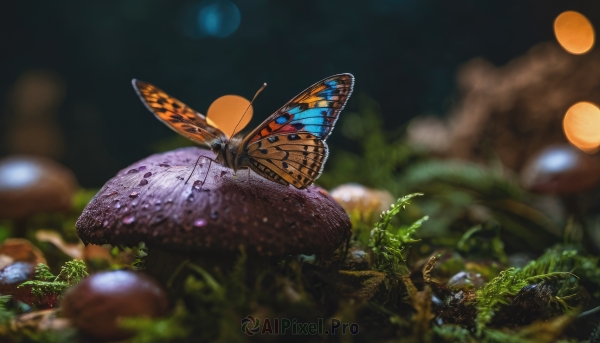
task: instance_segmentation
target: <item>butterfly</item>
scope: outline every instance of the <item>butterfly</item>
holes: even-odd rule
[[[134,79],[132,85],[146,106],[160,120],[176,132],[199,144],[209,147],[216,154],[216,162],[235,171],[245,168],[249,168],[266,179],[286,186],[291,185],[299,189],[304,189],[311,185],[320,175],[328,156],[328,147],[325,141],[328,137],[353,90],[354,78],[352,74],[344,73],[325,78],[306,89],[283,106],[247,135],[237,134],[229,137],[217,127],[210,124],[205,116],[197,112],[152,84]]]

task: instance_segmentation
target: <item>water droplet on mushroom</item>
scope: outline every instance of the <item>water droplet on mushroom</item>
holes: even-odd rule
[[[137,206],[138,202],[137,201],[133,201],[131,204],[132,208],[133,207]]]
[[[203,183],[202,181],[198,180],[193,183],[193,188],[197,190],[200,190]]]
[[[162,201],[161,200],[157,200],[155,203],[156,206],[157,204],[157,206],[162,204]]]
[[[139,184],[140,185],[144,185],[148,184],[148,180],[144,179],[142,179]]]
[[[213,219],[217,219],[218,217],[218,211],[213,211],[212,213],[211,211],[210,217]]]
[[[134,198],[138,196],[139,194],[138,192],[134,192],[129,195],[130,198]]]
[[[148,173],[145,173],[143,177],[146,178],[150,177],[152,174],[151,172],[146,172]]]
[[[137,168],[139,171],[142,171],[147,169],[146,166],[141,166]]]
[[[170,167],[170,165],[166,163],[160,163],[159,166],[162,167]]]
[[[194,221],[193,226],[198,227],[202,227],[207,225],[207,221],[206,220],[201,218],[202,219],[196,219],[198,220]]]
[[[265,217],[261,220],[265,223],[269,222],[268,221],[268,218],[266,217]]]
[[[127,174],[131,174],[139,172],[138,171],[138,170],[134,168],[135,169],[131,169],[127,171]]]
[[[103,227],[107,227],[109,223],[108,219],[107,221],[106,219],[103,223]]]
[[[135,216],[133,215],[129,215],[125,217],[122,220],[123,223],[126,224],[132,224],[135,220]]]
[[[167,201],[167,203],[172,203],[173,201],[170,197]]]
[[[114,208],[118,209],[122,207],[121,206],[119,202],[117,202],[114,206]]]

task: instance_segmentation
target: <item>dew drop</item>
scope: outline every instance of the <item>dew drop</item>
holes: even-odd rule
[[[139,172],[138,171],[138,169],[134,169],[136,168],[132,169],[131,169],[127,171],[127,174],[131,174]]]
[[[162,201],[161,200],[157,200],[155,203],[156,206],[157,204],[157,206],[162,204]]]
[[[172,203],[173,201],[170,197],[167,201],[167,203]]]
[[[266,217],[265,217],[261,220],[265,223],[269,222],[268,221],[268,218]]]
[[[103,227],[108,227],[109,223],[108,219],[107,221],[106,219],[103,223]]]
[[[200,190],[202,186],[202,181],[198,180],[193,183],[193,188],[197,190]]]
[[[207,221],[206,220],[201,218],[202,219],[196,219],[198,220],[194,221],[193,226],[198,227],[203,227],[207,225]]]
[[[148,184],[148,180],[144,179],[142,179],[139,184],[140,185],[144,185]]]
[[[151,172],[146,172],[148,173],[145,173],[143,177],[146,178],[150,177],[152,174]]]
[[[121,205],[118,201],[114,206],[114,208],[118,209],[121,208]]]
[[[132,208],[133,207],[137,206],[138,202],[137,201],[133,201],[131,204]]]
[[[129,195],[130,198],[134,198],[138,197],[139,193],[138,192],[134,192]]]
[[[213,211],[212,213],[211,211],[210,217],[213,219],[217,219],[218,217],[218,211]]]
[[[132,224],[135,220],[135,216],[133,215],[129,215],[125,217],[122,220],[123,223],[126,224]]]
[[[146,166],[141,166],[137,168],[139,171],[142,171],[147,169]]]

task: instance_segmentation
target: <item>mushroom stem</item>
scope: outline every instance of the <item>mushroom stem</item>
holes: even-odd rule
[[[188,272],[187,264],[191,263],[196,264],[201,266],[211,273],[227,271],[232,269],[236,262],[239,254],[232,253],[221,255],[202,255],[187,253],[176,253],[169,251],[153,248],[149,249],[144,271],[164,285],[170,284],[168,288],[176,290],[182,286]]]
[[[144,272],[156,279],[160,283],[173,292],[179,292],[182,288],[185,281],[191,270],[190,266],[195,265],[199,266],[211,274],[217,276],[226,276],[231,272],[239,265],[240,259],[244,259],[251,262],[244,266],[247,281],[253,283],[258,274],[262,271],[267,270],[274,260],[280,261],[282,258],[269,257],[250,252],[251,253],[232,252],[225,254],[202,254],[187,252],[173,252],[150,247],[144,269]]]
[[[12,235],[10,235],[14,238],[24,238],[26,237],[27,229],[27,218],[20,218],[13,220],[12,231]]]

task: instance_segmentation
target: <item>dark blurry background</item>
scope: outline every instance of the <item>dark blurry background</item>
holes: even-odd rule
[[[350,71],[357,77],[356,94],[366,93],[381,106],[386,128],[399,127],[417,115],[430,114],[443,116],[456,100],[456,70],[464,63],[479,56],[496,65],[502,65],[526,52],[537,43],[554,40],[552,26],[555,16],[568,9],[583,12],[595,26],[600,22],[600,3],[593,1],[372,0],[298,1],[193,1],[131,0],[94,2],[65,0],[61,1],[14,1],[4,5],[0,13],[0,39],[2,50],[0,57],[0,152],[1,156],[23,152],[43,154],[59,160],[74,170],[81,184],[87,187],[99,187],[120,169],[153,152],[157,142],[176,135],[145,109],[131,87],[130,80],[136,78],[154,83],[203,114],[212,101],[225,94],[237,94],[250,98],[264,81],[270,84],[255,104],[255,116],[250,126],[257,124],[306,87],[331,74]],[[334,134],[329,141],[333,152],[343,144],[343,136]],[[349,110],[357,109],[359,99],[355,96],[348,105]]]

